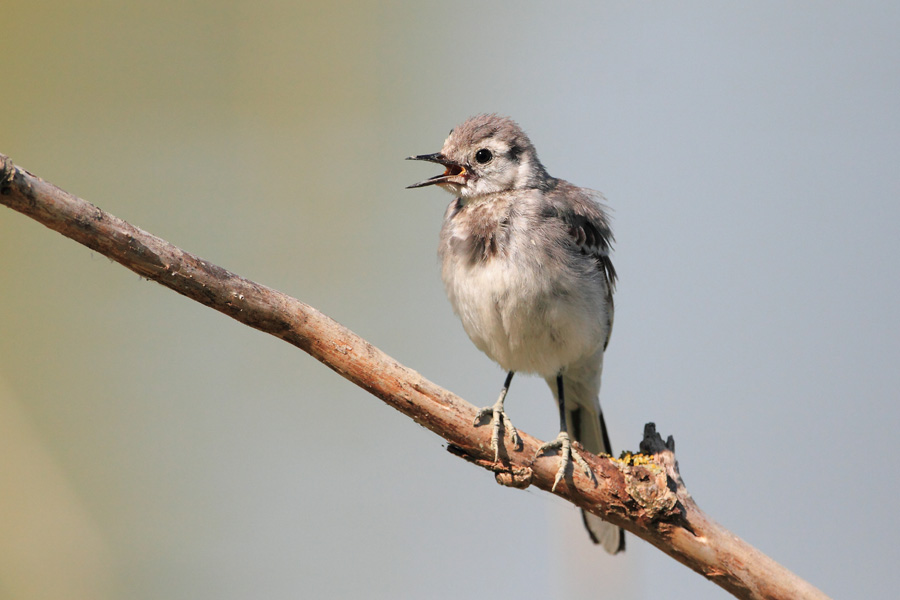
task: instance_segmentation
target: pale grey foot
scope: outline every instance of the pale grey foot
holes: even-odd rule
[[[534,461],[547,451],[553,449],[560,449],[560,454],[559,465],[551,491],[555,491],[556,486],[563,478],[570,463],[575,462],[581,467],[585,475],[596,482],[596,479],[590,467],[578,451],[574,448],[567,432],[561,430],[556,440],[542,444],[539,448],[535,455]]]
[[[474,420],[474,426],[478,426],[481,421],[490,414],[491,418],[492,429],[491,442],[491,448],[495,454],[495,462],[499,462],[499,454],[501,435],[501,430],[505,430],[508,434],[514,446],[518,447],[521,443],[521,439],[516,429],[507,415],[504,410],[504,403],[514,372],[509,372],[503,388],[497,401],[494,405],[483,408],[478,412]]]

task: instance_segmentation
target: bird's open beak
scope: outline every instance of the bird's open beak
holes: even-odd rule
[[[420,182],[407,186],[407,189],[417,188],[435,184],[448,183],[463,183],[468,174],[464,166],[454,161],[448,159],[440,153],[412,156],[408,157],[407,160],[416,160],[432,162],[445,166],[445,171],[440,175],[435,176]],[[462,177],[463,181],[452,181],[452,178]]]

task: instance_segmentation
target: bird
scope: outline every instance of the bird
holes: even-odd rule
[[[527,134],[514,120],[497,114],[479,114],[452,129],[439,152],[406,158],[440,164],[445,172],[407,187],[438,186],[454,196],[444,215],[438,248],[442,280],[451,305],[472,343],[508,373],[497,401],[476,414],[476,427],[490,418],[492,429],[491,447],[498,462],[504,431],[517,449],[522,441],[503,406],[515,372],[537,374],[548,383],[559,408],[560,430],[556,440],[541,445],[534,459],[554,449],[560,454],[553,492],[574,461],[592,479],[593,473],[572,442],[595,454],[611,454],[611,447],[599,400],[602,367],[613,324],[613,294],[617,276],[610,257],[614,240],[603,195],[549,175]],[[583,521],[593,541],[613,555],[625,549],[624,530],[582,510]]]

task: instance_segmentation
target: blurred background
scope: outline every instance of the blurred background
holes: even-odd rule
[[[434,250],[447,195],[437,189],[406,191],[404,186],[437,173],[432,166],[403,162],[411,154],[437,151],[451,127],[480,111],[511,115],[528,131],[550,173],[604,193],[614,213],[620,281],[601,397],[615,450],[636,450],[646,421],[675,436],[682,473],[699,506],[735,533],[836,598],[894,598],[898,587],[895,447],[900,383],[900,235],[900,5],[893,2],[635,2],[509,3],[160,1],[142,2],[14,0],[3,5],[0,152],[46,180],[223,267],[290,294],[325,312],[425,376],[480,406],[494,402],[504,373],[470,344],[443,294]],[[0,597],[33,599],[450,598],[724,598],[725,592],[631,535],[625,555],[610,557],[589,543],[575,508],[543,492],[502,489],[489,474],[447,454],[441,441],[297,350],[149,282],[17,213],[0,207]],[[506,407],[518,427],[545,440],[556,436],[556,409],[542,380],[522,376],[513,385]]]

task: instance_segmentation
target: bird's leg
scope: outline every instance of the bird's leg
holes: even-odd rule
[[[560,373],[557,377],[558,400],[560,417],[560,431],[556,440],[542,444],[534,456],[535,460],[547,451],[558,448],[560,452],[560,462],[551,491],[555,491],[556,486],[563,478],[570,463],[574,460],[583,470],[586,476],[596,481],[592,471],[587,463],[581,455],[573,446],[568,433],[564,395],[563,377]]]
[[[501,436],[501,429],[507,431],[513,444],[517,447],[521,444],[521,440],[516,429],[507,415],[504,410],[504,401],[511,383],[515,371],[510,371],[507,375],[503,388],[497,401],[493,406],[482,408],[477,414],[474,421],[474,425],[478,426],[481,421],[490,414],[492,427],[491,446],[495,453],[495,462],[499,462],[499,452]]]

